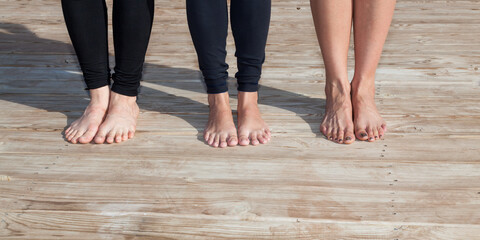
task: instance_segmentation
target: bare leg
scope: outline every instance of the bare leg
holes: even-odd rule
[[[326,104],[325,116],[320,127],[321,132],[330,140],[339,143],[349,144],[355,142],[355,137],[353,129],[351,96],[350,93],[350,84],[348,80],[347,67],[347,59],[351,29],[352,15],[352,0],[337,0],[333,1],[325,0],[311,0],[311,6],[318,38],[322,52],[323,57],[326,70],[326,86],[325,90],[327,99]]]
[[[83,144],[91,142],[96,134],[100,125],[104,119],[108,107],[109,101],[110,90],[108,86],[106,86],[99,88],[90,90],[90,94],[91,98],[90,102],[81,118],[73,122],[65,132],[66,139],[72,143],[83,143]]]
[[[354,0],[354,21],[355,61],[355,72],[352,84],[352,100],[354,112],[354,121],[356,138],[363,140],[374,141],[383,137],[386,131],[386,124],[378,112],[374,101],[375,89],[375,73],[388,32],[395,6],[395,0]]]

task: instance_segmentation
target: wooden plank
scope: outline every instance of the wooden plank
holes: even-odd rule
[[[357,222],[325,221],[319,220],[315,221],[293,218],[266,218],[252,214],[245,211],[242,216],[227,216],[221,217],[204,215],[200,217],[187,215],[143,213],[144,212],[126,213],[114,210],[97,213],[78,213],[58,211],[53,212],[48,211],[7,212],[2,215],[5,236],[33,239],[45,239],[58,238],[79,239],[103,237],[108,238],[137,239],[258,239],[371,239],[437,239],[441,240],[458,239],[476,239],[480,231],[479,227],[475,225],[433,225],[408,224],[401,222],[386,223],[382,222]]]
[[[323,138],[318,130],[325,103],[325,71],[312,22],[308,1],[273,0],[272,19],[261,89],[261,110],[274,135],[271,144],[256,147],[213,149],[203,143],[201,133],[207,120],[208,109],[197,61],[186,22],[184,1],[156,0],[155,22],[146,59],[144,80],[139,101],[141,110],[136,138],[122,144],[84,145],[69,145],[61,135],[66,126],[79,117],[88,102],[78,65],[63,20],[60,3],[53,0],[1,0],[0,8],[0,238],[5,239],[386,239],[480,239],[480,154],[478,143],[480,139],[480,69],[480,10],[478,0],[399,0],[377,75],[377,103],[389,126],[387,138],[376,143],[357,142],[350,146],[334,144]],[[227,50],[231,77],[236,71],[233,38],[229,35]],[[237,100],[235,79],[231,78],[229,84],[234,114]],[[353,46],[350,50],[349,66],[354,67]],[[112,0],[107,0],[108,8],[112,8]]]

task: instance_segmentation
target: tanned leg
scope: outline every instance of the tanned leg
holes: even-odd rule
[[[311,7],[318,39],[321,48],[326,70],[326,85],[325,89],[326,97],[326,105],[325,114],[320,129],[323,134],[330,140],[339,143],[349,144],[354,142],[355,138],[352,118],[351,87],[348,79],[347,68],[347,60],[352,21],[352,0],[337,0],[333,1],[327,0],[311,0]]]
[[[395,0],[354,0],[354,32],[355,54],[355,72],[352,84],[352,101],[354,113],[354,124],[356,137],[361,140],[367,140],[371,142],[383,138],[386,131],[386,124],[380,115],[376,107],[374,98],[375,92],[375,73],[388,32],[395,6]]]

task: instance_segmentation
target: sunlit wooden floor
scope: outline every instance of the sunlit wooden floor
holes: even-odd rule
[[[109,145],[74,145],[66,142],[62,134],[66,126],[80,116],[88,102],[77,62],[65,28],[59,0],[0,0],[0,239],[347,239],[480,239],[480,1],[399,0],[391,30],[377,74],[377,100],[379,108],[390,128],[386,139],[375,143],[357,142],[349,146],[334,144],[323,138],[318,130],[324,106],[324,69],[314,31],[308,1],[274,0],[272,22],[261,92],[261,108],[274,136],[271,143],[263,146],[214,149],[203,143],[201,135],[207,116],[208,108],[185,18],[184,0],[157,0],[155,24],[148,54],[142,91],[139,101],[141,112],[136,138],[125,143]],[[228,49],[231,76],[236,71],[231,36]],[[231,80],[232,107],[236,102],[235,79]]]

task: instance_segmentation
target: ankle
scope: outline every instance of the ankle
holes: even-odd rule
[[[371,102],[375,100],[375,88],[371,86],[365,86],[359,85],[355,87],[352,87],[352,101],[358,104],[364,103]]]
[[[238,107],[236,107],[240,110],[253,107],[257,107],[258,105],[258,92],[239,92],[238,95]]]
[[[128,96],[124,95],[111,91],[110,96],[110,102],[113,103],[130,104],[136,104],[137,97],[135,96]]]
[[[326,94],[336,93],[345,95],[349,95],[351,90],[351,86],[347,78],[327,78],[325,89]]]
[[[373,76],[355,75],[352,81],[352,92],[355,94],[359,93],[366,94],[374,94],[375,92],[375,76]]]
[[[327,101],[331,101],[333,100],[337,102],[340,101],[344,102],[346,104],[350,102],[351,96],[351,89],[350,84],[345,85],[344,83],[339,84],[337,83],[327,83],[325,87],[325,92],[327,99]]]
[[[210,107],[231,109],[230,108],[230,105],[228,92],[224,92],[226,93],[210,94],[208,94],[208,102]]]
[[[110,91],[108,86],[104,86],[104,87],[89,90],[90,94],[90,99],[89,108],[99,109],[102,110],[102,109],[106,110],[108,107],[110,96]]]

